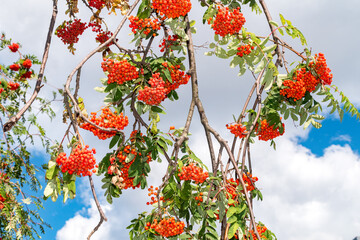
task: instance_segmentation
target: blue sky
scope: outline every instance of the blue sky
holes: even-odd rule
[[[286,123],[286,134],[277,140],[277,151],[272,150],[268,143],[257,144],[253,147],[254,175],[259,177],[258,185],[263,191],[264,201],[255,205],[257,219],[263,222],[277,234],[279,240],[316,240],[320,239],[335,240],[350,240],[360,233],[360,204],[357,200],[360,196],[359,184],[360,168],[359,156],[360,142],[359,137],[360,131],[359,122],[346,115],[341,124],[336,117],[330,117],[323,121],[323,128],[303,131],[301,127],[297,128],[290,122]],[[298,27],[306,37],[314,53],[323,52],[334,75],[334,84],[338,85],[359,109],[360,103],[360,83],[357,70],[360,63],[358,46],[359,31],[355,31],[360,24],[360,2],[356,0],[348,0],[341,2],[333,0],[275,0],[267,2],[274,19],[279,22],[278,13],[282,13]],[[237,114],[239,107],[246,97],[248,86],[252,83],[245,77],[239,80],[236,70],[228,68],[228,61],[202,56],[206,49],[198,48],[197,52],[200,94],[211,124],[226,137],[231,138],[224,125],[232,121],[232,114]],[[23,44],[23,51],[41,56],[51,12],[51,1],[34,0],[24,1],[15,8],[11,1],[2,2],[0,10],[0,31],[5,31],[9,37]],[[45,203],[44,218],[53,226],[54,230],[48,230],[43,239],[73,240],[84,239],[100,218],[92,203],[87,180],[77,181],[78,194],[76,199],[64,205],[61,200],[54,203],[49,200]],[[146,191],[127,191],[110,206],[103,200],[101,191],[98,195],[109,220],[93,238],[102,240],[127,239],[126,227],[136,214],[146,209]],[[75,57],[66,51],[66,47],[54,36],[46,72],[50,85],[45,85],[40,94],[49,97],[53,87],[61,88],[66,77],[77,63],[91,50],[96,46],[95,42],[87,41],[85,33],[84,40],[80,39]],[[94,92],[93,88],[100,85],[99,79],[104,76],[100,68],[101,56],[96,56],[83,69],[83,82],[80,93],[85,99],[85,103],[90,112],[101,107],[101,94]],[[180,127],[185,122],[183,118],[189,104],[190,89],[188,85],[179,91],[181,102],[176,103],[164,102],[168,112],[166,116],[162,116],[162,128],[167,129],[171,124]],[[208,157],[201,125],[195,122],[190,130],[193,134],[191,143],[197,155],[206,161]],[[198,33],[195,37],[195,44],[199,46],[209,42],[209,27],[201,25],[201,13],[195,2],[191,17],[197,20]],[[263,16],[253,16],[244,8],[247,21],[245,25],[249,30],[259,29],[260,34],[268,34],[268,28]],[[46,118],[42,119],[49,137],[56,139],[62,138],[61,132],[66,128],[59,117],[50,124]],[[158,185],[160,182],[157,176],[163,174],[164,168],[161,164],[153,163],[149,184]],[[90,134],[84,133],[84,137],[89,141],[90,147],[99,146],[97,158],[101,159],[106,150],[107,143],[102,149],[97,139]],[[60,3],[57,25],[65,19],[65,6]],[[109,25],[112,30],[122,17],[113,15]],[[60,117],[63,109],[61,104],[55,104],[54,109]],[[122,32],[118,38],[127,43],[129,36]],[[95,184],[99,192],[101,187],[100,179],[95,179]],[[1,63],[7,58],[0,55]],[[41,152],[41,146],[34,147]]]
[[[345,114],[344,118],[341,123],[338,118],[331,117],[326,119],[322,122],[323,127],[319,129],[312,129],[309,134],[308,138],[304,141],[299,143],[308,148],[315,154],[318,156],[322,155],[325,148],[329,146],[334,144],[341,145],[348,145],[357,153],[359,153],[360,147],[360,129],[359,120],[357,120],[349,114]]]

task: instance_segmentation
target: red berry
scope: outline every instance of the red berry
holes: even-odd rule
[[[13,43],[13,44],[8,46],[11,51],[13,52],[17,52],[19,48],[19,45],[17,43]]]
[[[10,69],[14,71],[18,71],[20,68],[19,64],[13,64],[9,66]]]
[[[27,68],[28,70],[32,65],[32,63],[30,59],[26,59],[23,63],[23,65],[22,63],[23,67]]]

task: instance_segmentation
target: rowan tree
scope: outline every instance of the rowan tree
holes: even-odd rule
[[[35,135],[29,132],[30,126],[36,127],[40,138],[49,151],[49,162],[43,166],[47,183],[44,187],[44,200],[51,198],[54,202],[62,195],[64,203],[76,196],[76,182],[78,178],[88,178],[100,217],[98,224],[88,236],[88,240],[107,219],[98,200],[92,178],[94,174],[101,179],[107,201],[111,204],[126,191],[139,188],[149,191],[149,204],[153,207],[152,212],[142,213],[129,223],[130,239],[276,239],[275,234],[254,217],[253,200],[262,200],[262,195],[256,184],[262,176],[253,176],[250,153],[252,142],[267,141],[275,148],[275,139],[286,133],[284,121],[290,118],[299,126],[320,128],[323,118],[321,101],[327,103],[333,113],[338,113],[342,120],[345,111],[360,119],[360,113],[342,92],[334,85],[331,70],[323,53],[313,53],[300,30],[280,14],[280,23],[273,20],[264,0],[202,0],[198,1],[182,0],[137,0],[131,1],[99,0],[67,1],[66,19],[57,20],[57,0],[53,0],[53,9],[43,58],[41,62],[34,56],[21,54],[20,44],[1,36],[1,50],[7,50],[19,55],[18,62],[0,64],[1,82],[0,94],[3,136],[1,142],[0,183],[0,239],[34,238],[39,227],[42,232],[44,222],[34,210],[25,208],[27,203],[41,207],[41,199],[36,197],[31,200],[22,189],[29,184],[35,192],[39,186],[34,167],[27,149],[26,139],[32,141]],[[196,3],[203,7],[203,24],[207,25],[212,34],[206,55],[230,60],[230,68],[238,69],[240,77],[248,71],[253,77],[252,86],[240,112],[230,113],[236,115],[225,127],[234,137],[226,140],[210,123],[200,97],[196,61],[193,39],[196,35],[196,23],[190,19],[188,14]],[[93,39],[100,45],[88,53],[80,63],[76,64],[64,82],[64,89],[60,91],[64,109],[62,118],[68,129],[54,143],[47,139],[43,128],[37,123],[35,111],[31,108],[36,99],[41,105],[40,111],[54,117],[50,106],[51,101],[36,97],[44,81],[43,77],[52,37],[58,37],[72,54],[76,54],[76,46],[85,31],[93,32]],[[99,90],[104,96],[102,109],[92,109],[86,105],[86,99],[78,95],[83,80],[81,70],[92,57],[100,55],[102,59],[98,65],[104,74]],[[184,117],[184,126],[177,128],[172,126],[167,129],[158,128],[159,120],[172,122],[163,115],[166,111],[162,105],[163,101],[180,101],[177,90],[186,86],[192,91],[188,115]],[[211,165],[206,166],[189,143],[190,129],[194,114],[198,114],[206,136]],[[256,29],[247,29],[244,8],[250,8],[254,14],[263,14],[269,26],[268,34],[264,36],[258,34]],[[159,187],[148,186],[147,179],[153,161],[167,161],[167,170]],[[110,138],[108,153],[100,159],[95,159],[96,148],[88,145],[82,134],[89,130],[100,142]],[[117,37],[120,31],[132,31],[132,48],[124,47],[125,43]],[[112,14],[121,14],[123,18],[116,29],[109,29],[107,23],[112,20]],[[30,86],[27,81],[33,77],[37,81],[30,99],[25,98]],[[289,54],[299,59],[290,65],[286,59]],[[293,47],[288,37],[301,44],[300,50]],[[80,10],[89,14],[87,19],[78,19]],[[35,75],[32,65],[41,63],[39,73]]]

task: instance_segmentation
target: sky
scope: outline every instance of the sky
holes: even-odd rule
[[[252,148],[252,154],[254,174],[259,180],[257,185],[262,191],[264,198],[263,202],[256,202],[254,207],[256,219],[262,222],[277,235],[279,240],[325,239],[330,240],[351,240],[356,236],[360,236],[360,190],[359,186],[360,178],[360,126],[358,121],[346,115],[341,124],[336,116],[328,116],[320,130],[310,127],[305,131],[290,121],[286,122],[286,134],[276,140],[277,148],[276,152],[266,143],[255,144]],[[277,13],[281,13],[303,32],[314,53],[323,52],[334,76],[332,83],[340,87],[359,110],[360,104],[360,82],[357,70],[360,63],[358,56],[360,51],[357,46],[360,34],[357,30],[360,23],[360,2],[355,0],[336,1],[332,0],[268,0],[267,4],[275,21],[280,22]],[[232,114],[238,114],[245,99],[252,80],[249,75],[239,78],[236,69],[228,69],[229,61],[203,55],[208,49],[198,47],[196,53],[199,81],[200,95],[211,125],[228,139],[232,139],[224,125],[232,121]],[[24,53],[33,53],[41,58],[52,7],[51,1],[34,0],[30,1],[19,0],[15,7],[11,1],[2,1],[0,11],[0,29],[15,41],[22,44]],[[45,220],[53,226],[53,230],[48,230],[43,239],[65,240],[84,239],[100,219],[92,198],[87,179],[77,179],[77,197],[73,200],[63,204],[60,198],[55,204],[49,200],[45,203],[45,210],[41,212]],[[148,200],[146,190],[127,191],[111,205],[107,204],[101,191],[101,183],[99,178],[94,178],[100,201],[109,220],[94,235],[92,239],[129,239],[126,228],[139,212],[151,210],[145,205]],[[71,55],[57,37],[53,37],[46,74],[49,83],[41,91],[41,96],[51,96],[50,92],[62,87],[68,75],[87,53],[96,47],[96,42],[87,40],[91,33],[85,33],[76,46],[77,50],[75,55]],[[105,77],[100,68],[102,56],[98,54],[84,66],[80,94],[84,99],[88,111],[95,111],[102,106],[102,95],[92,89],[100,84],[100,78]],[[179,89],[180,102],[164,102],[167,114],[162,116],[160,126],[165,129],[172,125],[178,128],[184,124],[191,94],[190,84]],[[203,131],[196,113],[190,130],[192,134],[190,144],[200,158],[207,162],[208,156]],[[207,25],[202,26],[201,19],[202,14],[197,2],[193,1],[193,9],[189,17],[196,20],[198,32],[194,37],[195,45],[200,46],[210,43],[213,32]],[[246,19],[245,28],[260,35],[269,35],[269,30],[264,15],[255,15],[244,6],[243,12]],[[59,117],[50,123],[45,117],[41,119],[46,127],[48,136],[54,139],[61,139],[66,127],[61,121],[62,108],[61,104],[55,104],[54,108]],[[107,143],[99,144],[97,138],[84,131],[83,136],[89,143],[90,147],[97,146],[97,159],[101,159],[106,152]],[[152,171],[148,179],[150,185],[159,185],[161,180],[156,177],[164,173],[164,165],[157,163],[151,163]],[[42,148],[38,145],[32,148],[37,160],[44,161],[48,160]],[[56,26],[66,19],[64,1],[61,1]],[[121,32],[118,38],[124,46],[129,46],[130,38],[126,32]],[[111,15],[109,23],[110,30],[115,28],[121,17]],[[4,53],[0,53],[0,63],[7,62],[10,58]],[[290,43],[302,50],[297,41],[285,38]],[[88,20],[88,15],[81,13],[80,18]],[[288,55],[289,62],[296,60],[293,56]]]

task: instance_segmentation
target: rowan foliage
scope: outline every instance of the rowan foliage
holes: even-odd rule
[[[263,0],[238,1],[142,0],[127,1],[117,0],[91,0],[79,1],[69,0],[67,4],[66,19],[61,19],[59,24],[52,17],[46,46],[50,46],[51,35],[58,37],[73,55],[76,51],[75,47],[86,30],[91,27],[91,38],[99,43],[69,74],[61,91],[63,106],[63,120],[67,130],[51,146],[43,128],[37,121],[37,114],[30,107],[34,103],[26,99],[26,92],[30,91],[29,79],[37,79],[34,94],[40,91],[46,62],[46,57],[37,75],[32,67],[40,63],[35,56],[21,53],[21,45],[2,36],[0,48],[14,54],[20,53],[17,62],[1,63],[0,107],[3,138],[0,147],[0,239],[23,238],[37,236],[37,230],[43,231],[44,222],[36,212],[25,207],[31,204],[41,207],[41,200],[37,197],[29,197],[23,190],[24,186],[31,186],[35,192],[41,187],[28,149],[29,139],[32,144],[35,136],[29,132],[30,126],[37,129],[39,138],[49,153],[49,162],[43,166],[45,173],[44,200],[50,198],[56,202],[61,194],[64,202],[76,197],[76,182],[79,177],[88,178],[100,216],[99,223],[89,235],[89,240],[106,218],[95,192],[93,177],[101,178],[103,194],[110,205],[126,191],[131,193],[133,188],[148,189],[150,200],[143,205],[151,205],[150,211],[139,214],[128,227],[130,239],[276,239],[275,235],[262,223],[255,219],[252,201],[263,199],[256,182],[262,181],[261,176],[254,178],[250,155],[250,145],[260,140],[267,141],[275,148],[275,139],[285,134],[285,125],[289,117],[299,126],[319,128],[324,117],[320,115],[322,108],[318,98],[325,102],[330,101],[331,113],[337,111],[342,119],[345,110],[360,119],[360,114],[344,94],[340,92],[343,107],[331,92],[339,92],[332,84],[333,76],[323,53],[312,53],[302,32],[280,14],[281,25],[272,19]],[[241,112],[235,113],[234,122],[216,130],[208,119],[199,94],[200,82],[207,82],[197,76],[196,53],[193,39],[196,35],[196,23],[190,19],[192,8],[196,3],[203,8],[203,24],[208,23],[209,37],[209,50],[206,55],[230,60],[230,67],[238,69],[240,78],[247,71],[253,84]],[[81,70],[93,56],[98,56],[98,70],[104,74],[96,90],[102,93],[104,97],[100,110],[86,104],[88,96],[79,96],[80,89],[84,81]],[[178,90],[189,91],[191,97],[188,115],[183,117],[184,125],[179,128],[171,126],[169,131],[159,128],[159,121],[167,121],[163,102],[174,101],[172,107],[179,108],[184,99],[179,99]],[[197,111],[205,132],[211,165],[205,164],[206,159],[200,159],[192,147],[190,128]],[[264,14],[269,30],[266,36],[259,35],[257,29],[245,29],[248,15],[243,13],[244,8],[250,8],[254,14]],[[167,165],[159,187],[148,186],[148,178],[153,161],[164,161]],[[84,140],[84,131],[91,131],[101,147],[108,145],[105,156],[96,155],[96,148],[90,149],[86,143],[90,138]],[[43,112],[54,118],[54,114],[49,105],[51,100],[37,99]],[[116,29],[109,29],[107,22],[112,20],[111,13],[117,13],[123,17]],[[296,50],[286,41],[285,34],[300,42],[305,49]],[[120,30],[129,32],[132,39],[129,45],[118,35]],[[286,61],[288,54],[294,54],[299,60],[290,66]],[[79,19],[80,11],[88,19]],[[231,122],[229,113],[223,122]],[[57,13],[55,0],[53,16]],[[232,141],[223,137],[232,136]],[[14,119],[9,116],[21,115]],[[22,104],[26,110],[21,111]],[[52,29],[56,22],[56,30]]]

